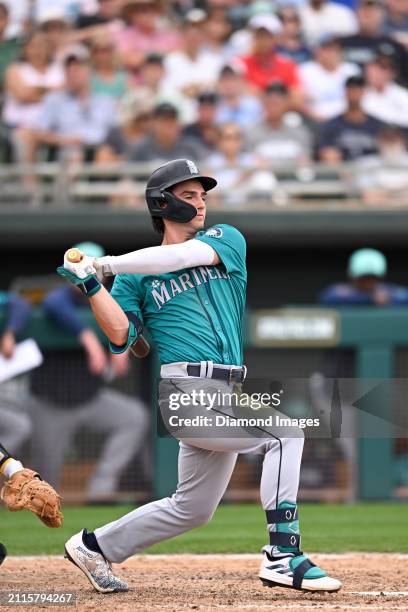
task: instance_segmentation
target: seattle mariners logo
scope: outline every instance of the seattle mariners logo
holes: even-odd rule
[[[193,161],[189,160],[186,160],[186,163],[191,174],[197,174],[199,173],[198,169],[196,165]]]
[[[211,228],[205,232],[205,235],[218,238],[222,237],[223,233],[222,229],[217,227],[213,228]]]
[[[154,279],[156,280],[152,281],[151,285],[153,289],[157,289],[159,288],[161,283],[160,282],[158,279]]]

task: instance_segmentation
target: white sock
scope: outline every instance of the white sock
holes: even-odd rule
[[[11,478],[14,474],[15,473],[24,469],[24,468],[21,462],[16,460],[12,458],[11,458],[7,460],[2,469],[3,474],[8,478]]]

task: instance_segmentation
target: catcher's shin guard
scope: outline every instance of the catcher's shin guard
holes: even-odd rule
[[[2,564],[5,559],[7,555],[7,550],[4,544],[0,543],[0,565]]]
[[[270,545],[263,548],[264,555],[261,566],[259,576],[265,586],[281,586],[306,591],[338,591],[341,587],[341,582],[328,576],[325,571],[318,567],[305,556],[300,549],[300,542],[299,525],[296,504],[288,502],[281,502],[276,510],[267,510],[266,515],[269,529],[275,526],[275,530],[270,530]]]

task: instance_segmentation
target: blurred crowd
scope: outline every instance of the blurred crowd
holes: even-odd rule
[[[359,170],[356,186],[366,203],[379,204],[390,194],[395,202],[408,200],[407,151],[408,109],[408,3],[404,0],[275,0],[271,1],[203,0],[4,0],[0,2],[0,51],[1,137],[3,160],[25,162],[59,160],[70,163],[91,162],[114,165],[120,162],[158,162],[181,157],[192,158],[217,175],[225,203],[238,206],[249,194],[273,189],[277,181],[273,171],[289,165],[306,165],[317,159],[328,164],[353,161]]]

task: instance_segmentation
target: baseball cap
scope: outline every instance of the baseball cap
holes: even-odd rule
[[[259,14],[254,16],[249,20],[248,24],[250,29],[255,30],[263,29],[274,35],[280,33],[282,30],[282,25],[280,20],[273,14]]]
[[[74,61],[82,63],[85,63],[89,61],[90,55],[88,49],[83,45],[78,44],[68,47],[63,55],[62,60],[63,64],[66,65]]]
[[[159,53],[155,52],[149,52],[145,57],[144,64],[154,64],[163,65],[164,59],[163,55]]]
[[[154,107],[153,112],[154,117],[169,117],[178,118],[179,113],[177,107],[172,104],[168,102],[161,102]]]
[[[205,91],[201,93],[197,96],[197,100],[199,104],[215,105],[218,103],[219,98],[216,92],[210,91]]]
[[[143,116],[149,115],[153,109],[153,102],[151,92],[148,88],[141,87],[141,88],[130,90],[120,100],[118,108],[118,122],[122,125]]]
[[[272,82],[265,88],[265,92],[268,96],[268,94],[275,94],[283,96],[285,96],[288,94],[288,90],[287,86],[281,81],[277,80]]]
[[[228,76],[242,76],[244,72],[244,69],[242,65],[237,61],[233,61],[229,63],[224,65],[223,65],[219,73],[219,77]]]
[[[67,17],[64,10],[58,7],[50,7],[41,12],[37,18],[38,26],[42,27],[46,24],[52,22],[60,22],[67,23]]]
[[[371,276],[384,277],[387,271],[387,261],[385,256],[378,250],[369,248],[364,248],[353,252],[349,259],[348,266],[348,273],[349,277],[354,278],[365,276]]]
[[[105,249],[100,245],[94,242],[89,241],[85,241],[73,246],[78,249],[87,256],[92,257],[97,257],[97,258],[105,256]]]
[[[201,24],[206,21],[208,17],[207,13],[203,10],[198,8],[194,8],[196,9],[192,9],[187,12],[184,18],[184,24],[193,24],[193,25],[197,24]]]
[[[363,75],[354,75],[349,77],[348,77],[346,81],[345,82],[345,86],[346,88],[353,87],[363,87],[366,85],[366,81]]]

